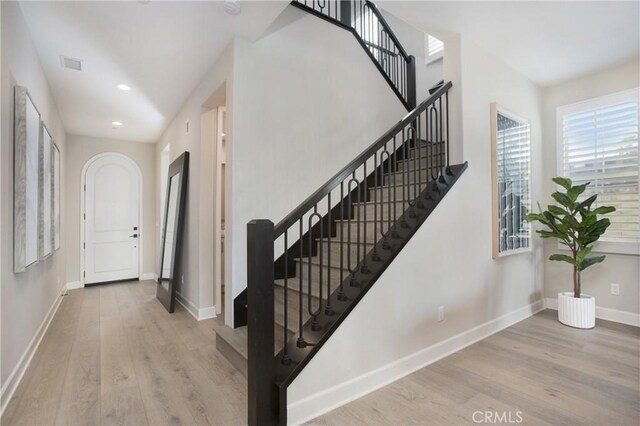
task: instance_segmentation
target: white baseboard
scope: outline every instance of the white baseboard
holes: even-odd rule
[[[81,283],[80,281],[74,281],[66,284],[66,289],[68,290],[72,290],[82,288],[84,287]]]
[[[38,329],[15,367],[3,385],[0,391],[0,416],[2,415],[24,375],[46,332],[61,303],[67,285],[65,284],[60,290],[57,296]]]
[[[157,280],[157,274],[152,272],[148,272],[146,273],[142,273],[139,278],[141,280]]]
[[[187,299],[180,293],[176,291],[176,300],[198,321],[217,317],[215,305],[210,307],[201,308],[197,308],[192,302]]]
[[[295,425],[302,424],[387,385],[399,379],[508,327],[527,318],[544,309],[544,301],[540,300],[473,328],[372,371],[288,405],[288,423]]]
[[[640,327],[640,314],[607,308],[599,307],[596,304],[596,313],[595,311],[596,318],[620,323]],[[545,307],[550,309],[557,310],[558,308],[557,298],[545,298]]]

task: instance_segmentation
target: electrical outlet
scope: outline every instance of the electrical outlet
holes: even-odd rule
[[[444,321],[444,316],[445,312],[444,310],[444,306],[439,306],[438,309],[438,322],[440,322]]]
[[[619,296],[620,294],[620,285],[616,283],[611,283],[610,286],[610,293],[613,295]]]

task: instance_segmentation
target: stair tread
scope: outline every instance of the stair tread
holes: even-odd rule
[[[295,276],[296,277],[288,277],[287,282],[288,287],[290,291],[295,291],[297,294],[299,291],[299,277]],[[303,283],[303,294],[308,295],[308,281],[306,277],[303,277],[302,281]],[[284,279],[275,280],[275,285],[280,288],[284,289],[285,285],[284,284]],[[312,286],[312,297],[319,298],[319,291],[316,286]]]
[[[346,233],[343,237],[343,241],[341,243],[340,241],[340,237],[339,235],[334,237],[332,237],[330,243],[328,239],[329,238],[320,238],[316,239],[316,241],[320,241],[321,240],[324,242],[334,244],[345,244],[356,245],[354,244],[371,245],[371,246],[375,245],[375,242],[371,241],[367,242],[363,242],[357,243],[353,241],[349,242],[348,243]],[[339,234],[339,230],[338,233]]]
[[[311,257],[298,258],[294,261],[305,264],[311,263],[313,265],[320,266],[321,264],[320,263],[319,256],[313,256]],[[342,269],[338,266],[332,265],[329,266],[333,269],[339,270]],[[326,267],[327,265],[326,263],[321,266]],[[323,261],[325,260],[324,258]]]

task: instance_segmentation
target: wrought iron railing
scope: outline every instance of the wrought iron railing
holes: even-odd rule
[[[286,421],[286,388],[363,295],[369,282],[379,275],[397,252],[399,234],[406,235],[407,229],[417,225],[411,220],[425,212],[431,196],[451,181],[449,145],[449,82],[443,85],[276,225],[267,220],[256,220],[248,223],[248,332],[249,424],[271,424]],[[274,281],[281,280],[282,295],[274,302]],[[281,322],[278,334],[273,330],[276,318]]]
[[[365,0],[293,0],[292,4],[351,31],[356,37],[401,101],[409,111],[416,107],[415,58],[407,53],[378,9],[372,2]]]

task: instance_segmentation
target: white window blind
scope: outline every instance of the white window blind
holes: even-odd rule
[[[444,45],[441,40],[429,34],[425,34],[424,40],[425,42],[425,59],[427,64],[434,62],[439,59],[443,56]]]
[[[442,41],[439,39],[430,35],[428,35],[428,52],[429,56],[432,56],[438,53],[443,51],[444,46]]]
[[[576,185],[591,182],[582,198],[598,194],[595,206],[606,205],[614,206],[617,211],[607,216],[611,221],[611,225],[600,241],[620,243],[640,243],[640,202],[639,181],[640,161],[638,145],[639,105],[638,89],[628,91],[558,108],[558,132],[559,140],[558,171],[559,175],[570,178]]]

